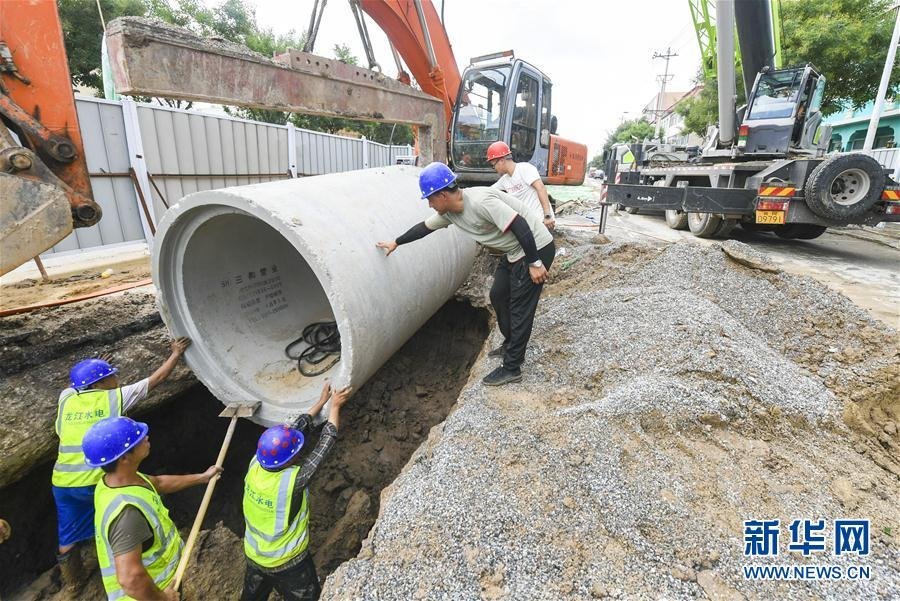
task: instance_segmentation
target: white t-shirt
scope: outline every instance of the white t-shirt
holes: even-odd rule
[[[536,190],[532,185],[535,181],[539,181],[541,177],[536,168],[532,164],[525,162],[516,163],[512,176],[505,174],[492,186],[503,190],[519,199],[528,209],[536,212],[543,221],[544,213]]]
[[[134,384],[123,386],[121,387],[122,393],[122,408],[123,414],[133,407],[134,405],[148,396],[149,388],[149,378],[146,378]],[[73,388],[67,388],[60,393],[59,402],[72,395],[78,392]]]

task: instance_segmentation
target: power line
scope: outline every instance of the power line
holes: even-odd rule
[[[656,129],[654,139],[660,139],[660,135],[662,116],[662,110],[661,106],[665,92],[666,83],[669,81],[670,77],[674,77],[674,75],[670,76],[668,72],[669,66],[669,62],[672,57],[678,56],[678,54],[673,52],[669,46],[664,54],[655,51],[653,59],[661,58],[665,59],[665,69],[664,73],[660,79],[661,85],[660,91],[657,100],[657,107],[655,112],[656,116]]]

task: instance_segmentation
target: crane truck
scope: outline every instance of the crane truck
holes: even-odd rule
[[[785,239],[815,239],[831,227],[853,224],[872,225],[886,221],[900,221],[900,186],[874,158],[858,151],[825,156],[830,136],[830,126],[822,126],[821,105],[825,90],[826,79],[812,63],[779,70],[773,62],[777,55],[770,0],[718,0],[716,31],[719,121],[698,156],[649,142],[619,148],[607,170],[617,179],[607,187],[607,204],[618,204],[631,212],[664,209],[669,227],[688,230],[702,238],[727,237],[735,225],[754,231],[770,231]],[[738,35],[747,103],[737,110],[735,105],[734,30]]]

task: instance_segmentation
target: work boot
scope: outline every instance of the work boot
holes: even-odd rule
[[[85,584],[85,577],[82,559],[79,547],[77,546],[57,557],[63,584],[63,589],[68,599],[72,601],[77,601],[82,590]]]
[[[506,341],[502,345],[488,352],[488,357],[492,358],[501,357],[505,354],[507,346]]]
[[[484,377],[482,381],[485,386],[501,386],[507,384],[521,381],[523,377],[520,369],[510,370],[501,365]]]

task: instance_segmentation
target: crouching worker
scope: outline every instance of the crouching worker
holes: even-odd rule
[[[94,499],[95,507],[94,526],[98,560],[105,591],[109,600],[169,601],[178,599],[178,594],[171,585],[183,549],[183,542],[159,495],[206,483],[223,470],[214,465],[201,474],[148,476],[138,471],[141,462],[149,455],[150,447],[147,424],[124,417],[112,417],[97,422],[86,433],[82,444],[87,465],[101,468],[105,473],[96,486]]]
[[[309,535],[309,520],[308,483],[336,441],[341,407],[345,404],[352,391],[349,387],[333,392],[326,381],[319,399],[308,414],[301,415],[291,427],[287,425],[274,426],[266,430],[259,439],[257,451],[251,461],[245,480],[243,507],[245,522],[244,551],[248,559],[241,601],[266,601],[274,587],[286,601],[316,601],[321,591],[316,570],[308,549]],[[299,454],[314,418],[331,397],[329,417],[323,428],[317,445],[310,455],[301,463]]]

